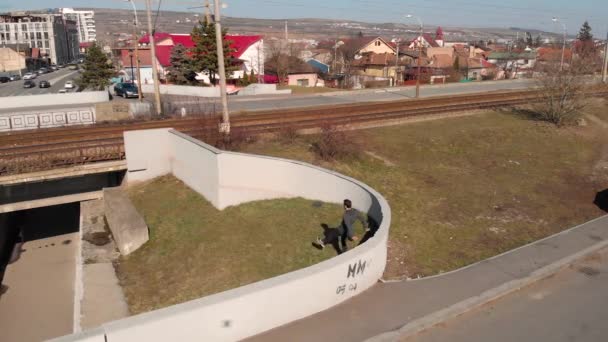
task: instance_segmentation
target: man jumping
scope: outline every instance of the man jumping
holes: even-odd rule
[[[319,249],[323,249],[326,244],[330,244],[335,245],[339,255],[340,254],[348,250],[347,240],[352,241],[357,241],[358,237],[354,233],[354,225],[357,220],[361,222],[366,232],[370,230],[367,221],[362,213],[352,207],[352,202],[348,199],[343,200],[344,208],[344,212],[341,224],[337,228],[331,229],[327,229],[323,239],[317,238],[317,240],[312,244]],[[338,240],[340,239],[341,249],[338,244]]]

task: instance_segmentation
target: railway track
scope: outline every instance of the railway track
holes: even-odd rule
[[[127,123],[86,126],[53,128],[44,130],[22,131],[0,134],[0,175],[101,161],[124,159],[123,131],[162,128],[170,127],[199,139],[208,140],[218,137],[215,133],[219,118],[212,117],[202,118],[192,118],[140,121]],[[323,124],[330,125],[355,125],[414,117],[477,109],[492,108],[501,106],[526,104],[538,100],[540,94],[535,91],[512,91],[508,92],[487,93],[387,102],[315,107],[283,110],[275,110],[235,116],[231,118],[232,129],[236,132],[245,132],[252,135],[277,131],[287,126],[299,129],[316,128]],[[597,95],[605,94],[605,91],[596,91]]]

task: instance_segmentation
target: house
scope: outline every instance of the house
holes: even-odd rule
[[[324,86],[324,81],[319,78],[319,69],[295,56],[289,56],[283,54],[277,59],[272,59],[266,62],[266,69],[267,75],[264,77],[271,75],[276,77],[274,83],[284,82],[288,85],[306,87]]]
[[[491,80],[496,79],[498,73],[497,66],[491,63],[480,57],[481,58],[471,58],[467,59],[466,70],[466,78],[470,80],[479,80],[477,81],[486,80]]]
[[[140,68],[139,73],[141,77],[141,84],[150,84],[154,83],[152,68],[152,64],[151,49],[142,47],[143,48],[138,49],[139,65]],[[130,81],[137,82],[137,74],[135,53],[133,49],[124,48],[120,50],[120,62],[126,78],[125,81]],[[159,75],[165,75],[165,67],[162,63],[158,63],[158,67]],[[157,49],[157,60],[158,56],[158,46]]]
[[[427,33],[423,33],[422,35],[417,37],[412,40],[408,46],[411,49],[419,49],[421,44],[423,48],[434,48],[443,47],[444,42],[441,40],[442,45],[439,45],[437,41],[429,34]],[[440,37],[443,39],[443,36]]]
[[[228,75],[229,79],[235,80],[243,78],[245,74],[249,74],[264,75],[264,58],[263,37],[258,35],[226,35],[226,40],[230,42],[230,47],[232,51],[232,57],[236,60],[233,66],[237,68]],[[164,70],[170,66],[170,57],[172,49],[176,45],[181,44],[187,48],[193,47],[194,43],[191,38],[190,34],[173,34],[160,32],[156,32],[154,36],[155,40],[157,59]],[[149,47],[149,35],[145,35],[139,41],[140,46]],[[201,73],[197,78],[209,84],[209,76]]]
[[[530,69],[534,67],[536,62],[536,52],[530,51],[523,52],[490,52],[487,58],[489,62],[501,68],[509,70],[510,69]]]
[[[454,55],[454,48],[452,47],[430,47],[426,49],[426,53],[427,57],[431,58],[435,55],[447,55],[451,57],[451,59]]]
[[[537,56],[535,51],[525,51],[523,52],[490,52],[487,58],[487,61],[495,65],[499,70],[504,72],[506,78],[515,78],[522,75],[527,72],[531,72],[536,64],[536,60]]]
[[[357,55],[361,55],[365,53],[383,54],[386,53],[395,54],[396,52],[395,48],[390,45],[387,41],[380,37],[361,37],[355,39],[345,40],[343,45],[354,47]]]

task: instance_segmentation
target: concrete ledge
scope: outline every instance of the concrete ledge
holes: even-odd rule
[[[98,199],[102,198],[103,195],[101,191],[94,191],[91,192],[67,195],[47,198],[35,200],[18,202],[8,204],[0,205],[0,214],[4,213],[50,206],[84,201]]]
[[[123,190],[118,188],[103,188],[104,208],[107,222],[110,230],[122,255],[127,255],[136,250],[149,240],[149,236],[148,227],[143,219],[139,214]]]
[[[124,160],[117,161],[101,162],[81,165],[65,168],[58,168],[50,170],[29,173],[25,173],[5,176],[0,177],[0,186],[46,181],[57,179],[73,177],[91,174],[102,173],[125,170],[127,169],[127,162]]]

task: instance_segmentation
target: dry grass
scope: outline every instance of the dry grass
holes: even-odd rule
[[[602,182],[593,177],[594,166],[599,162],[607,145],[608,135],[605,130],[592,123],[585,127],[559,128],[506,113],[487,112],[479,115],[357,131],[369,153],[358,159],[329,162],[318,160],[310,151],[310,144],[316,138],[305,136],[289,146],[270,141],[262,141],[246,147],[246,151],[307,161],[333,169],[366,182],[386,197],[393,211],[388,264],[385,276],[391,278],[425,276],[461,267],[560,231],[603,214],[592,202],[596,191],[608,187],[607,178]],[[605,119],[606,103],[586,110]]]
[[[342,212],[341,206],[300,199],[284,199],[252,202],[219,211],[203,198],[173,177],[167,176],[130,188],[129,193],[135,206],[143,215],[150,229],[150,240],[140,249],[128,256],[120,259],[116,266],[118,275],[132,313],[139,313],[179,303],[279,275],[311,265],[332,257],[337,253],[330,248],[320,251],[312,247],[311,243],[316,236],[323,234],[320,224],[326,223],[332,226],[338,225]]]

